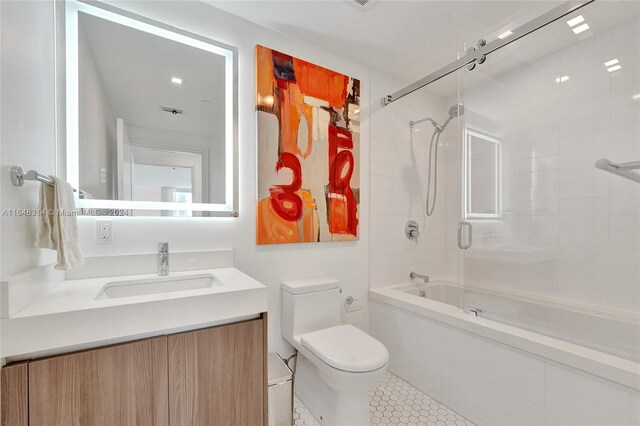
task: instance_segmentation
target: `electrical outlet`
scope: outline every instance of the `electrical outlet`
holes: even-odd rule
[[[113,235],[112,220],[97,220],[96,223],[96,242],[102,244],[109,243],[113,243]]]

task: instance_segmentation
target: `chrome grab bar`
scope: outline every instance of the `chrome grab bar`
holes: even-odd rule
[[[631,180],[640,183],[640,174],[632,171],[633,170],[640,169],[640,161],[634,161],[620,164],[614,163],[607,159],[602,158],[595,162],[595,167],[600,169],[620,176]]]
[[[460,221],[458,227],[458,247],[463,250],[469,249],[472,245],[472,224],[468,221]],[[468,232],[463,232],[463,228],[468,228]],[[469,241],[463,242],[463,236]]]

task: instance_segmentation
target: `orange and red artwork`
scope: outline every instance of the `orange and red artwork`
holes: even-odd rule
[[[358,210],[360,194],[359,147],[360,84],[359,80],[262,46],[256,46],[256,95],[258,162],[257,244],[271,244],[358,240]]]

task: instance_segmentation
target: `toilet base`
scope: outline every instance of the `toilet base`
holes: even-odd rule
[[[310,412],[323,426],[370,426],[368,390],[347,391],[338,391],[328,386],[321,377],[315,365],[299,352],[298,352],[295,381],[295,393]]]

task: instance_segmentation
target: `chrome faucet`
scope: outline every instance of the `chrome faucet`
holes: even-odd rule
[[[168,242],[159,242],[158,245],[158,274],[161,276],[165,276],[169,274],[169,253]]]
[[[423,283],[429,283],[429,276],[419,274],[413,271],[411,271],[410,274],[410,278],[413,279],[417,279],[415,278],[421,279],[425,282]]]

